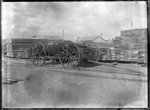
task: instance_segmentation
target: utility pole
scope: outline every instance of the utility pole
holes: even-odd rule
[[[63,30],[63,42],[64,40],[64,28]]]
[[[132,21],[131,19],[131,31],[132,29],[132,25],[133,27]]]
[[[103,33],[100,33],[100,37],[104,36],[103,35]]]

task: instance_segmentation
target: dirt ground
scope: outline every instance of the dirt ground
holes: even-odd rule
[[[147,107],[147,67],[142,67],[137,64],[119,64],[113,67],[112,64],[106,63],[99,65],[84,68],[76,69],[64,70],[59,64],[55,65],[49,64],[43,67],[37,67],[33,66],[31,62],[27,60],[18,60],[7,58],[2,58],[2,78],[17,78],[24,79],[24,81],[21,81],[12,85],[4,84],[2,86],[2,91],[3,107],[39,107],[46,108],[50,107],[54,108],[65,107],[74,108],[78,107],[83,108],[113,108],[117,107],[122,108],[143,108]]]

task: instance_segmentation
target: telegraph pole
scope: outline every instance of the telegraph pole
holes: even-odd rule
[[[103,35],[103,33],[100,33],[100,37],[104,36]]]
[[[132,25],[132,19],[131,22],[131,31],[133,29],[132,27],[133,23]]]
[[[63,30],[63,42],[64,40],[64,28]]]

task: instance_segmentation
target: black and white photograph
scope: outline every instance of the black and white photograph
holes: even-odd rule
[[[147,5],[146,1],[115,1],[111,2],[99,1],[90,2],[92,1],[58,2],[52,1],[54,2],[2,2],[2,15],[1,17],[2,37],[2,108],[147,108],[148,106],[148,57],[147,46],[148,42],[147,27]]]

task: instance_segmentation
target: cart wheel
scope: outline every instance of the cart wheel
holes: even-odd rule
[[[36,42],[38,43],[33,44],[31,48],[31,52],[30,57],[32,61],[35,66],[41,66],[45,63],[46,59],[46,51],[44,45],[40,42]]]
[[[84,45],[94,49],[95,53],[94,51],[94,57],[90,59],[97,61],[100,59],[100,54],[98,50],[98,47],[96,43],[92,41],[86,41],[82,44]]]
[[[77,66],[80,61],[80,54],[79,49],[77,45],[71,41],[64,41],[61,45],[58,53],[58,57],[60,62],[64,68],[75,67]]]

